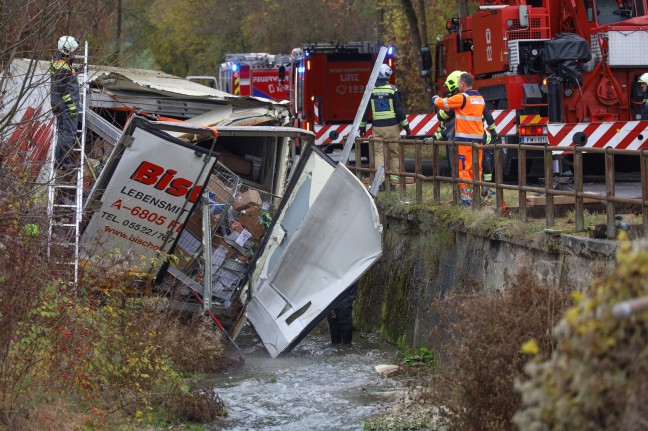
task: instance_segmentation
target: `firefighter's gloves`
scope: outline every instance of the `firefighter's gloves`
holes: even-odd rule
[[[488,132],[490,133],[491,139],[491,143],[495,143],[495,142],[499,137],[497,133],[495,125],[494,124],[490,126],[489,127]]]
[[[71,118],[77,118],[78,114],[77,108],[76,105],[72,104],[68,104],[68,108],[69,114]]]
[[[431,100],[433,105],[436,105],[436,100],[440,98],[439,96],[435,95],[434,95]]]
[[[409,126],[410,125],[406,125],[405,127],[404,125],[404,129],[407,136],[411,135],[411,130]]]
[[[77,108],[75,104],[73,103],[72,98],[70,94],[65,94],[62,98],[63,102],[65,102],[69,113],[72,118],[76,118],[78,114]]]
[[[362,127],[362,125],[359,129],[359,136],[361,137],[365,137],[366,133],[366,127]]]

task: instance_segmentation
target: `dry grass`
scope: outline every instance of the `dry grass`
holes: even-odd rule
[[[216,415],[223,414],[223,406],[216,395],[206,395],[193,387],[193,379],[197,373],[218,371],[237,362],[226,353],[227,343],[211,322],[201,317],[187,321],[171,311],[167,299],[134,295],[134,284],[127,272],[119,269],[133,258],[119,253],[99,259],[81,269],[77,287],[64,281],[70,275],[68,266],[55,263],[64,257],[63,249],[52,248],[51,260],[47,255],[47,228],[45,208],[37,193],[18,177],[0,176],[0,315],[0,430],[119,429],[138,429],[159,421],[211,421]]]
[[[442,359],[442,372],[433,380],[434,386],[430,387],[429,398],[435,405],[442,405],[448,409],[447,419],[453,424],[451,428],[465,430],[501,430],[512,429],[511,420],[521,403],[521,398],[515,391],[513,385],[514,379],[523,374],[523,366],[529,358],[520,351],[521,345],[530,339],[537,340],[543,355],[547,358],[555,346],[550,336],[551,330],[568,304],[567,295],[540,284],[530,271],[522,271],[515,282],[501,294],[472,293],[458,295],[436,303],[432,307],[441,323],[431,335],[430,340]]]

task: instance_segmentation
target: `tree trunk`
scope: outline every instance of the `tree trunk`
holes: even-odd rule
[[[401,0],[402,5],[410,28],[410,36],[418,70],[420,72],[422,68],[422,61],[420,55],[422,43],[421,33],[419,27],[419,20],[417,17],[416,12],[412,0]]]
[[[428,41],[427,19],[425,9],[425,0],[418,0],[418,16],[420,24],[421,40],[421,46],[427,45]]]

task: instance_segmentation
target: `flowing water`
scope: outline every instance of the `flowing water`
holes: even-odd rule
[[[225,403],[228,417],[220,419],[206,429],[215,430],[274,430],[279,431],[316,430],[321,431],[362,430],[365,418],[384,410],[395,399],[395,391],[403,386],[398,380],[380,377],[375,370],[376,365],[391,363],[397,353],[395,348],[379,340],[377,335],[367,335],[355,333],[352,345],[331,345],[328,334],[316,328],[293,350],[274,359],[270,357],[258,340],[251,334],[241,334],[237,340],[245,362],[245,366],[214,377],[206,382],[218,393]]]

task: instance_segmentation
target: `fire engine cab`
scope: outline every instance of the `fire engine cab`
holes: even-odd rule
[[[235,54],[226,54],[225,62],[220,65],[219,76],[220,90],[239,96],[263,97],[277,101],[288,100],[289,96],[289,82],[287,77],[290,67],[290,55],[259,53],[237,53]]]
[[[340,144],[348,133],[358,109],[376,59],[382,44],[378,42],[350,42],[339,44],[322,43],[306,44],[292,50],[291,91],[291,110],[295,120],[295,126],[316,132],[316,144],[321,145]],[[394,69],[394,47],[389,47],[384,62]],[[394,74],[390,80],[394,83]]]
[[[556,146],[578,145],[624,149],[648,148],[648,121],[638,121],[642,96],[638,78],[646,72],[648,57],[648,6],[645,0],[577,0],[573,1],[551,0],[481,0],[477,11],[469,15],[453,18],[446,23],[447,34],[435,45],[433,78],[436,94],[445,96],[444,80],[454,69],[469,72],[476,77],[474,86],[484,96],[495,116],[498,134],[508,143],[550,144]],[[431,49],[427,59],[423,50],[424,64],[431,64]]]

